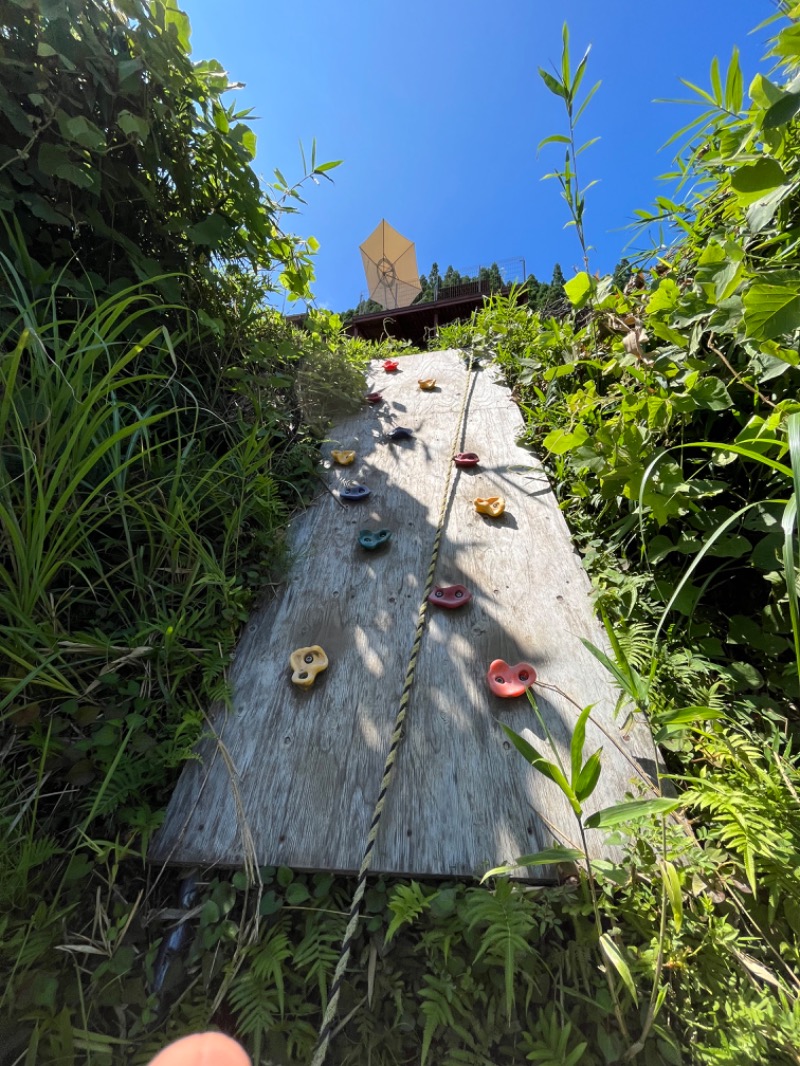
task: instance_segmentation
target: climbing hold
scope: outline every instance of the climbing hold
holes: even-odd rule
[[[363,485],[353,482],[339,490],[339,495],[341,499],[349,501],[359,501],[364,499],[370,495],[370,489]]]
[[[492,692],[496,695],[503,698],[512,698],[520,696],[536,682],[536,671],[530,664],[522,662],[510,667],[503,659],[497,659],[492,662],[487,673],[487,681]]]
[[[436,378],[430,378],[428,379],[418,379],[418,384],[420,389],[424,391],[431,391],[435,389],[436,385]]]
[[[388,543],[392,535],[391,531],[387,529],[383,529],[376,531],[372,531],[364,529],[359,532],[358,541],[361,547],[368,551],[373,551]]]
[[[366,402],[373,404],[377,404],[381,402],[383,398],[381,393],[376,391],[371,393],[367,394],[365,398]]]
[[[292,672],[291,682],[300,687],[307,688],[311,686],[319,673],[327,669],[329,663],[326,652],[318,645],[297,649],[290,654],[289,661]]]
[[[331,458],[338,464],[344,466],[352,464],[356,456],[356,452],[352,450],[331,450]]]
[[[384,370],[389,373],[394,372],[398,370],[399,364],[397,360],[388,359],[383,362]]]
[[[428,598],[428,602],[438,607],[450,609],[454,609],[465,605],[471,600],[472,596],[471,592],[463,585],[459,584],[445,587],[435,586]]]
[[[409,428],[397,426],[389,434],[389,440],[402,440],[411,439],[413,436],[413,431]]]
[[[474,500],[476,512],[495,518],[501,516],[505,509],[505,500],[501,497],[491,497],[487,498],[477,498]]]
[[[463,452],[455,455],[453,460],[456,466],[463,467],[473,467],[477,465],[479,461],[479,456],[473,452]]]

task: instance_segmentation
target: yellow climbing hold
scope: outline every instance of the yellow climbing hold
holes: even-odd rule
[[[487,498],[476,498],[474,502],[476,511],[481,514],[496,518],[501,516],[504,512],[505,508],[505,500],[501,497],[495,496]]]
[[[356,452],[351,450],[332,450],[331,455],[332,459],[339,465],[346,466],[352,464],[356,456]]]
[[[428,379],[418,379],[419,388],[424,391],[432,391],[436,386],[436,378],[430,378]]]
[[[318,674],[327,669],[329,662],[326,654],[319,644],[294,650],[289,657],[289,662],[293,672],[291,679],[294,684],[304,688],[310,687],[314,682]]]

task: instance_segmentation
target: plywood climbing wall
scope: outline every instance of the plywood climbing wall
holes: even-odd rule
[[[212,713],[213,731],[184,770],[149,856],[155,861],[239,866],[248,850],[257,863],[342,872],[357,870],[376,798],[410,652],[464,388],[469,385],[468,410],[459,450],[478,452],[480,466],[454,474],[436,576],[437,585],[463,584],[472,591],[473,601],[459,611],[430,610],[397,769],[376,848],[373,870],[411,876],[477,876],[488,868],[554,842],[576,843],[575,819],[560,792],[517,755],[499,725],[506,722],[540,748],[547,747],[543,731],[526,699],[502,700],[489,693],[485,675],[491,660],[529,661],[543,681],[560,689],[579,705],[594,704],[585,752],[603,747],[603,776],[587,810],[607,806],[644,787],[654,768],[652,746],[644,729],[622,733],[612,714],[616,697],[602,668],[579,641],[582,636],[604,647],[604,637],[590,606],[589,585],[550,487],[537,458],[516,443],[523,422],[510,394],[491,367],[469,373],[460,352],[438,352],[403,358],[395,375],[373,366],[369,388],[380,388],[385,400],[338,425],[327,448],[355,449],[355,465],[325,470],[329,489],[292,524],[293,566],[284,588],[249,619],[233,667],[234,711]],[[566,761],[576,711],[574,703],[548,688],[535,691],[541,712]],[[288,658],[294,648],[320,643],[331,664],[308,691],[291,685]],[[361,528],[393,530],[389,547],[368,554],[356,542]],[[498,520],[476,514],[474,497],[504,496],[507,510]],[[371,495],[361,503],[343,504],[335,491],[350,479],[370,487]],[[387,434],[398,425],[414,430],[411,440],[391,442]],[[435,376],[437,390],[423,393],[416,381]],[[600,855],[603,837],[591,833],[590,845]],[[547,879],[551,870],[530,871]]]

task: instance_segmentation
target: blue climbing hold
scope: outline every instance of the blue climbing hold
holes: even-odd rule
[[[362,500],[369,496],[371,490],[366,486],[356,483],[352,483],[339,490],[339,494],[341,499],[353,502]]]
[[[368,551],[373,551],[383,546],[388,543],[392,535],[391,531],[387,529],[383,529],[376,531],[372,531],[364,529],[359,532],[358,541],[361,547]]]
[[[407,427],[399,427],[394,428],[389,435],[389,440],[405,440],[413,438],[413,431]]]

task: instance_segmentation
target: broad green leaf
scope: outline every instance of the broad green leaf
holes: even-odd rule
[[[785,172],[777,160],[766,156],[753,163],[746,164],[737,168],[731,176],[730,183],[738,201],[741,205],[746,206],[762,198],[785,183],[787,179]]]
[[[66,118],[59,122],[60,129],[66,138],[86,148],[96,151],[104,150],[106,146],[106,137],[102,130],[83,116],[79,115],[71,118]]]
[[[650,296],[648,302],[648,311],[652,314],[663,312],[670,312],[674,310],[680,301],[680,290],[676,282],[669,278],[663,278],[658,287]]]
[[[800,93],[787,93],[779,100],[770,106],[765,115],[762,125],[762,129],[771,129],[786,125],[793,120],[800,111]]]
[[[772,282],[768,280],[756,281],[744,295],[744,316],[745,326],[749,335],[756,340],[764,340],[779,337],[800,328],[800,272],[795,272],[790,281]]]
[[[253,130],[242,125],[236,127],[240,143],[251,160],[255,158],[257,145],[257,137]]]
[[[583,424],[579,424],[571,431],[557,428],[547,435],[542,443],[545,448],[554,454],[558,455],[563,454],[574,449],[585,443],[589,437],[588,431]]]
[[[794,184],[787,184],[769,193],[749,206],[746,212],[746,218],[749,232],[753,235],[760,233],[771,222],[784,199],[792,192]]]
[[[720,379],[713,376],[706,376],[700,380],[696,386],[690,390],[691,397],[699,407],[715,411],[720,411],[731,407],[733,402],[725,384]]]
[[[188,228],[186,232],[188,237],[194,242],[201,245],[215,246],[226,237],[230,235],[231,227],[227,220],[217,214],[211,214],[205,219]]]
[[[176,0],[165,0],[165,20],[168,31],[175,34],[182,50],[188,54],[190,50],[190,43],[191,29],[189,17],[177,5]]]
[[[600,938],[600,947],[606,959],[618,973],[629,992],[634,1002],[638,1005],[638,998],[632,975],[627,962],[608,933],[604,933]]]
[[[70,162],[70,152],[65,145],[42,142],[39,148],[37,159],[38,166],[44,173],[54,177],[59,167]]]
[[[680,806],[681,800],[661,797],[655,797],[648,799],[632,800],[617,804],[594,813],[585,820],[585,827],[592,829],[607,829],[636,820],[658,816],[664,816],[676,810]]]
[[[588,302],[593,290],[593,281],[587,272],[579,272],[576,276],[564,283],[564,289],[569,300],[576,309],[582,308]]]
[[[753,79],[749,88],[749,95],[757,107],[766,110],[781,99],[786,95],[783,90],[761,74],[757,74]]]
[[[117,113],[117,123],[124,133],[128,136],[135,136],[141,141],[145,140],[149,134],[150,130],[149,123],[145,118],[135,115],[128,110],[124,109]]]
[[[668,860],[662,860],[660,864],[662,873],[662,877],[667,897],[670,902],[673,914],[673,919],[676,932],[680,932],[683,921],[683,905],[680,881],[674,864]]]
[[[585,859],[584,853],[577,849],[558,846],[554,846],[533,854],[520,857],[510,864],[504,865],[491,869],[485,873],[481,879],[481,884],[491,877],[501,876],[517,869],[526,867],[552,865],[563,863],[579,863]]]

